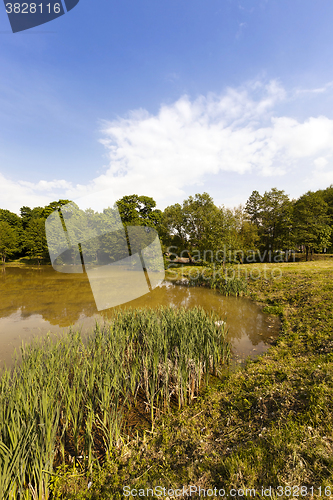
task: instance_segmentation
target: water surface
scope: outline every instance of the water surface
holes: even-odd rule
[[[81,329],[83,333],[90,331],[97,321],[111,316],[113,308],[98,313],[88,279],[86,274],[64,274],[56,272],[49,266],[23,268],[5,266],[0,271],[0,368],[5,365],[10,366],[15,348],[18,352],[22,342],[27,342],[50,331],[58,334],[66,330],[71,325]],[[161,306],[188,307],[201,306],[207,311],[215,311],[228,325],[228,338],[231,343],[234,362],[241,362],[245,357],[258,355],[266,351],[274,338],[278,335],[280,325],[278,318],[262,313],[261,308],[248,298],[224,297],[216,291],[204,288],[182,286],[166,281],[151,292],[119,307],[157,307]]]

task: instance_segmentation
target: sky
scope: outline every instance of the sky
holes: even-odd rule
[[[329,0],[100,0],[81,0],[74,9],[49,23],[18,33],[12,34],[4,5],[0,4],[0,207],[19,213],[21,206],[42,206],[59,199],[78,200],[94,209],[105,208],[124,195],[135,194],[154,197],[160,210],[197,193],[209,192],[217,205],[232,207],[246,202],[254,189],[262,193],[274,187],[282,189],[293,199],[310,190],[323,189],[333,183],[333,3]]]

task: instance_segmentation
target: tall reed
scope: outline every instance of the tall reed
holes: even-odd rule
[[[97,324],[92,335],[84,340],[78,331],[70,331],[60,339],[49,336],[22,347],[22,362],[16,364],[12,372],[5,371],[0,379],[0,499],[30,499],[47,500],[50,496],[49,481],[57,465],[76,462],[88,471],[95,461],[100,462],[120,440],[125,431],[126,419],[130,411],[134,411],[140,394],[149,412],[152,426],[159,412],[168,410],[173,404],[181,407],[192,400],[211,374],[218,376],[223,364],[228,362],[230,354],[225,328],[217,325],[218,317],[199,308],[188,310],[183,309],[161,308],[157,310],[147,309],[116,310],[109,322],[102,325]]]

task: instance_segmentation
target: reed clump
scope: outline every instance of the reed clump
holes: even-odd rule
[[[174,406],[182,407],[190,402],[208,381],[210,375],[220,376],[223,365],[229,361],[230,347],[226,339],[225,324],[218,325],[218,317],[199,308],[189,310],[169,308],[117,310],[110,321],[104,325],[96,324],[93,335],[84,340],[79,332],[71,331],[59,339],[52,339],[50,335],[22,348],[22,361],[16,364],[12,371],[5,371],[0,379],[0,498],[5,499],[48,499],[50,495],[50,480],[57,466],[77,462],[86,471],[102,461],[121,440],[128,430],[127,419],[142,403],[147,409],[152,427],[160,412],[165,412]]]
[[[248,285],[246,277],[242,275],[236,275],[236,269],[232,266],[216,268],[211,265],[204,266],[201,271],[197,268],[186,267],[182,269],[182,275],[186,277],[190,286],[205,286],[219,291],[222,295],[229,296],[240,296],[247,295],[248,291]]]

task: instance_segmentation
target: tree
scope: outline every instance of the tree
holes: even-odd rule
[[[243,206],[239,206],[233,210],[235,220],[237,236],[237,246],[240,252],[240,256],[247,255],[248,257],[249,252],[256,252],[260,238],[259,239],[258,227],[256,223],[252,223],[246,210]],[[242,256],[241,259],[242,262]]]
[[[6,221],[0,221],[0,254],[3,262],[5,264],[6,258],[12,255],[19,250],[19,238],[18,231],[14,228]]]
[[[271,254],[278,250],[285,249],[290,249],[293,245],[292,220],[293,203],[285,192],[276,188],[272,188],[269,192],[266,191],[262,197],[257,190],[253,192],[246,204],[246,210],[252,222],[256,225],[260,239],[259,246],[264,252],[267,261],[271,259]]]
[[[190,260],[206,259],[208,254],[210,260],[214,259],[214,251],[218,244],[218,238],[221,227],[221,212],[215,205],[212,198],[207,193],[197,194],[193,197],[191,196],[183,202],[182,207],[179,203],[166,208],[163,214],[163,225],[166,230],[167,236],[164,241],[171,242],[173,246],[177,246],[177,254],[186,250]]]
[[[41,260],[48,256],[48,249],[45,232],[45,220],[32,218],[27,227],[25,233],[25,247],[27,248],[27,252],[30,257],[37,259],[39,265]]]
[[[332,229],[333,227],[333,185],[330,185],[329,187],[324,190],[321,190],[317,191],[325,202],[327,203],[328,207],[327,214],[329,217],[329,224]],[[330,248],[332,251],[333,243],[333,229],[331,232],[331,237],[329,242],[326,248]]]
[[[60,200],[56,202],[57,201],[52,202],[48,205],[44,207],[43,211],[42,211],[40,216],[46,219],[50,215],[55,211],[58,210],[58,211],[64,206],[68,204],[73,203],[69,200],[64,200],[60,199]],[[27,207],[22,207],[25,208],[29,208]]]
[[[163,213],[161,225],[163,230],[161,231],[163,240],[168,246],[173,245],[179,247],[183,249],[186,247],[188,236],[186,232],[186,220],[183,211],[182,207],[179,203],[166,207]]]
[[[2,209],[0,209],[0,221],[4,221],[8,223],[11,227],[17,228],[21,228],[22,226],[22,221],[20,217],[16,214],[8,210]]]
[[[259,228],[261,224],[262,208],[263,199],[257,190],[253,191],[246,204],[245,209],[246,213],[250,216],[250,220]]]
[[[43,215],[44,208],[42,207],[36,207],[32,209],[30,207],[24,206],[20,209],[21,218],[24,230],[26,229],[32,219],[39,219],[44,216]]]
[[[124,225],[143,225],[159,229],[162,217],[162,211],[155,208],[157,203],[151,197],[134,195],[125,196],[116,202],[116,205],[119,211],[122,221]]]
[[[328,213],[328,205],[323,199],[320,192],[313,192],[309,191],[298,199],[295,204],[294,211],[294,224],[296,235],[298,245],[304,245],[306,250],[306,261],[308,261],[309,252],[312,258],[313,249],[314,250],[320,251],[329,245],[330,237],[331,236],[330,217]]]
[[[212,235],[216,227],[217,218],[219,217],[219,210],[215,205],[212,198],[206,193],[201,194],[196,194],[195,197],[190,196],[188,199],[183,202],[183,211],[186,230],[191,247],[199,252],[203,256],[205,251],[211,250]]]
[[[15,254],[19,254],[22,250],[23,246],[23,227],[21,218],[17,214],[5,209],[0,209],[0,221],[8,223],[10,227],[15,231],[10,233],[13,235],[13,248],[15,248]],[[11,254],[6,254],[9,256],[13,255],[13,253],[9,253]]]
[[[271,249],[273,251],[291,247],[290,246],[292,223],[292,203],[283,190],[279,190],[276,188],[272,188],[269,192],[265,192],[262,201],[262,211],[261,215],[262,219],[262,236],[267,250]]]

